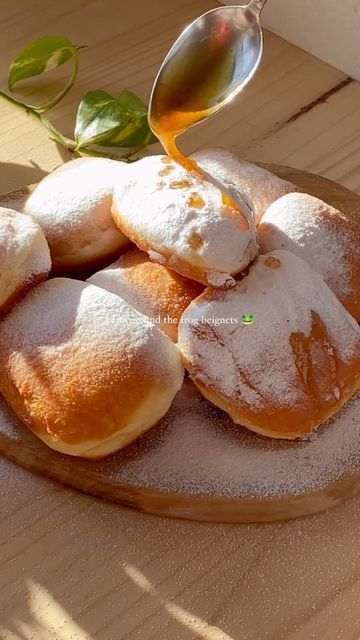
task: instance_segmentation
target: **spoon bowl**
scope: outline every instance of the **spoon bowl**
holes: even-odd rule
[[[263,36],[260,21],[260,13],[267,0],[252,0],[247,6],[226,6],[213,9],[199,17],[185,29],[167,54],[154,83],[150,100],[149,115],[149,124],[155,134],[170,134],[176,135],[218,111],[237,95],[254,75],[261,59],[263,48]]]

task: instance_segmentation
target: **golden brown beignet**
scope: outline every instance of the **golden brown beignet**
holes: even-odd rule
[[[15,307],[0,326],[0,391],[18,415],[40,439],[55,450],[71,455],[89,458],[101,458],[123,447],[153,426],[167,411],[183,380],[183,369],[177,348],[168,337],[119,297],[95,286],[63,278],[56,278],[40,285]]]
[[[248,208],[238,201],[233,202],[216,187],[199,174],[189,171],[166,156],[149,156],[125,167],[126,176],[115,185],[112,211],[115,222],[125,235],[142,250],[147,252],[153,260],[176,271],[184,276],[205,284],[220,285],[245,268],[257,254],[254,219]]]
[[[282,179],[264,168],[240,158],[235,154],[221,148],[200,150],[191,156],[205,174],[222,188],[226,189],[234,199],[241,198],[247,203],[255,218],[256,226],[260,223],[262,217],[269,206],[276,200],[285,194],[302,190],[292,183]]]
[[[184,277],[158,263],[152,261],[146,253],[134,248],[124,254],[116,261],[108,267],[92,275],[87,281],[118,295],[138,311],[152,319],[158,328],[168,335],[173,341],[177,341],[179,319],[192,300],[203,292],[204,286],[199,283]]]
[[[293,193],[284,196],[276,201],[267,209],[257,230],[257,237],[262,254],[281,248],[288,250],[306,260],[321,276],[349,312],[360,322],[360,214],[351,216],[341,212],[315,197],[301,193]]]
[[[179,331],[179,346],[192,379],[206,397],[229,414],[235,422],[266,436],[291,439],[308,434],[338,411],[360,386],[360,330],[356,322],[344,308],[318,274],[302,259],[286,251],[276,251],[258,258],[242,281],[227,289],[208,289],[188,307],[183,316]]]
[[[31,215],[42,228],[49,244],[53,265],[53,271],[57,273],[86,271],[98,268],[106,259],[113,260],[130,241],[121,233],[114,223],[111,214],[111,207],[114,183],[122,179],[124,172],[124,163],[102,158],[78,158],[61,166],[48,175],[35,187],[23,206],[23,211]]]
[[[31,217],[6,208],[0,207],[0,318],[34,286],[47,278],[51,268],[51,262],[49,248],[44,235],[40,227]]]

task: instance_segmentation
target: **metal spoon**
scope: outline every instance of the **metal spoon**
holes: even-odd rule
[[[247,6],[226,6],[213,9],[199,17],[185,29],[167,54],[154,83],[150,100],[149,115],[149,126],[160,137],[168,134],[177,135],[191,126],[205,119],[219,110],[237,95],[254,75],[261,59],[263,48],[263,35],[260,22],[260,13],[267,0],[251,0]]]

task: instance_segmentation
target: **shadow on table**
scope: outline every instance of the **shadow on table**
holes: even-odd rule
[[[25,186],[39,181],[47,174],[37,164],[33,163],[31,167],[21,165],[14,163],[0,162],[0,193],[6,193],[12,190],[14,184]]]
[[[8,162],[0,162],[0,194],[7,193],[15,189],[38,182],[47,175],[48,172],[44,171],[38,164],[31,160],[30,161],[31,166],[25,166],[20,164]],[[56,145],[59,157],[58,166],[78,156],[72,153],[61,145],[55,142],[50,143]]]

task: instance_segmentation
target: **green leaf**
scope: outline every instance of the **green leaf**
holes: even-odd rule
[[[23,49],[19,55],[14,58],[10,65],[8,75],[8,86],[11,91],[15,84],[21,80],[52,70],[63,64],[72,58],[76,53],[76,48],[67,38],[60,36],[45,36],[31,43]]]
[[[98,144],[103,146],[107,146],[112,137],[117,135],[127,126],[130,121],[130,112],[114,98],[105,91],[98,90],[88,92],[80,103],[77,114],[75,129],[75,138],[79,148],[92,144]]]
[[[87,92],[79,107],[76,121],[75,136],[79,148],[95,144],[107,147],[138,147],[158,141],[152,134],[147,123],[147,107],[137,96],[129,91],[122,91],[118,98],[114,98],[106,92],[100,91]]]
[[[149,128],[147,116],[148,112],[148,108],[146,104],[132,92],[124,89],[119,95],[117,99],[123,105],[131,112],[132,118],[120,141],[122,146],[127,147],[138,147],[151,144],[158,142],[157,138]]]
[[[118,102],[131,111],[140,115],[147,115],[147,107],[145,103],[137,96],[132,92],[128,90],[123,90],[117,97]]]

